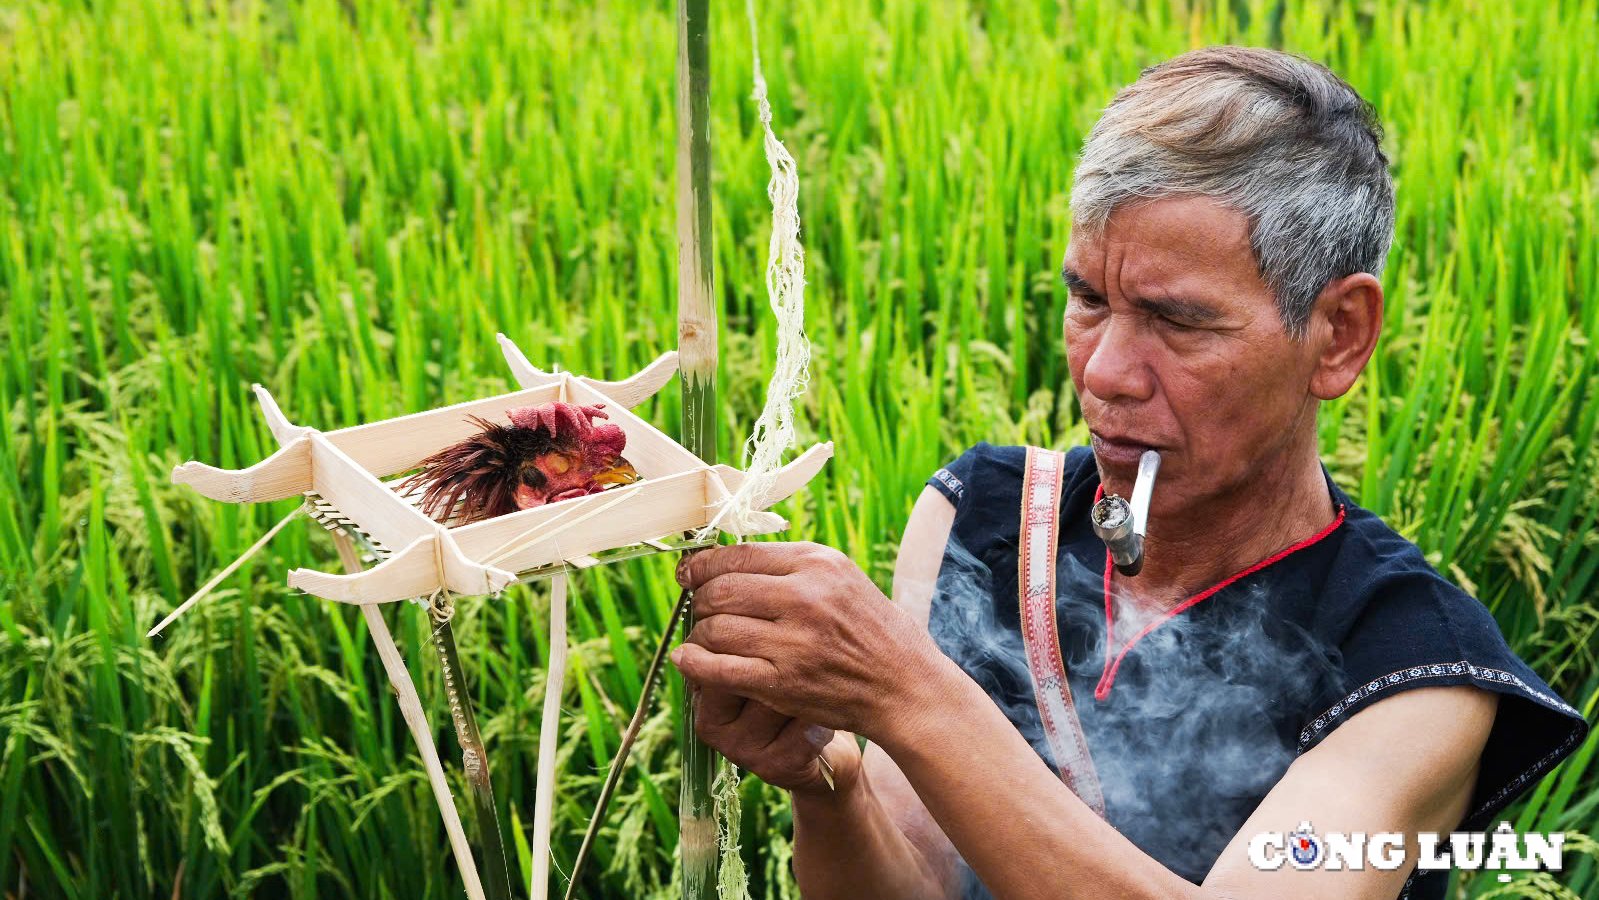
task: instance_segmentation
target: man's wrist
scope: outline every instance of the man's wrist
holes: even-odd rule
[[[929,639],[897,671],[897,679],[881,695],[881,707],[872,717],[872,728],[863,732],[868,739],[881,746],[893,757],[895,748],[919,742],[929,730],[941,730],[963,700],[966,686],[973,686],[968,676]]]

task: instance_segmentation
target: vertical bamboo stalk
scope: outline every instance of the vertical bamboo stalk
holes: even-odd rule
[[[548,634],[549,654],[546,670],[546,689],[542,714],[537,763],[533,851],[533,873],[529,894],[530,900],[546,900],[548,893],[556,759],[559,745],[559,717],[567,660],[567,574],[563,572],[551,578],[550,621]],[[578,873],[574,870],[574,881]]]
[[[684,446],[709,464],[717,462],[716,417],[717,323],[713,289],[710,174],[708,0],[678,0],[677,118],[678,248],[678,319],[682,409],[681,435]],[[694,726],[696,702],[691,692],[682,693],[680,746],[684,768],[680,798],[680,849],[685,900],[709,900],[714,896],[718,855],[711,787],[717,765],[716,754],[697,739]],[[693,627],[692,605],[683,626]]]

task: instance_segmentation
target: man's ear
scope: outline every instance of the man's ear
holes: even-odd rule
[[[1322,400],[1330,400],[1341,396],[1351,388],[1373,353],[1383,322],[1384,299],[1380,281],[1371,274],[1362,272],[1329,281],[1315,302],[1309,329],[1310,339],[1320,346],[1310,381],[1311,394]]]

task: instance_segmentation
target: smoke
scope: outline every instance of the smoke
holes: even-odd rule
[[[1266,572],[1251,579],[1251,587],[1229,589],[1164,622],[1142,638],[1121,664],[1108,699],[1097,702],[1093,693],[1105,661],[1106,633],[1102,575],[1068,552],[1060,554],[1057,570],[1057,616],[1072,694],[1105,797],[1108,819],[1124,836],[1181,876],[1198,883],[1253,809],[1294,759],[1299,723],[1297,714],[1330,664],[1315,640],[1276,611],[1276,594],[1301,592],[1304,587],[1273,584]],[[951,536],[933,600],[929,629],[936,643],[985,689],[1039,754],[1054,767],[1036,706],[1020,633],[1015,571],[995,572]],[[1163,614],[1116,597],[1116,648]],[[966,898],[989,897],[973,877]]]
[[[1051,759],[1032,691],[1021,633],[1013,624],[1020,616],[1012,616],[1012,628],[1000,626],[992,571],[951,535],[937,581],[929,622],[929,632],[940,648],[983,688],[1036,750]]]

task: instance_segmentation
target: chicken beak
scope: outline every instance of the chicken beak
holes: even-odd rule
[[[619,458],[616,464],[598,473],[593,479],[594,483],[604,486],[616,484],[630,484],[640,480],[640,476],[631,464],[624,459]]]

